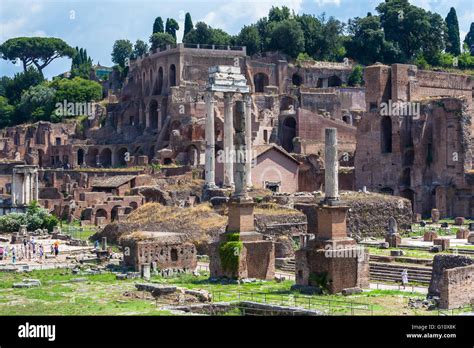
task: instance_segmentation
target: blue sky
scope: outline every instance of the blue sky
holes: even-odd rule
[[[112,65],[110,54],[115,40],[125,38],[135,42],[138,38],[147,41],[151,33],[154,19],[160,15],[165,21],[167,17],[175,18],[179,23],[181,28],[178,34],[178,41],[181,40],[185,13],[190,12],[194,23],[202,20],[214,27],[223,29],[231,34],[237,34],[243,25],[254,23],[259,18],[266,15],[272,6],[286,5],[298,13],[308,13],[318,15],[324,13],[344,21],[357,16],[364,16],[383,0],[210,0],[76,0],[0,0],[0,42],[19,36],[48,36],[61,38],[71,45],[85,48],[95,63],[99,62],[103,65]],[[455,6],[460,24],[461,38],[464,38],[469,29],[470,23],[474,21],[473,0],[411,0],[411,3],[446,17],[450,7]],[[70,59],[59,59],[52,62],[45,70],[45,76],[50,77],[68,70],[70,66]],[[0,75],[12,76],[14,73],[22,71],[22,67],[0,59]]]

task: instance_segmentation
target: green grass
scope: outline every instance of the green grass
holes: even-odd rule
[[[39,270],[21,274],[15,273],[0,273],[0,315],[172,315],[169,311],[163,310],[151,299],[124,296],[124,293],[136,291],[134,284],[142,280],[127,280],[117,281],[114,274],[108,273],[97,275],[73,275],[70,270]],[[291,290],[292,281],[259,281],[243,284],[222,284],[209,282],[207,273],[197,277],[187,274],[172,278],[152,277],[153,283],[170,284],[189,289],[203,289],[212,293],[216,301],[227,301],[250,300],[292,306],[307,308],[310,301],[312,309],[319,309],[337,315],[371,315],[371,311],[363,308],[371,307],[374,315],[431,314],[431,312],[419,310],[415,312],[407,307],[408,298],[425,296],[421,294],[404,292],[396,290],[368,290],[360,294],[350,296],[334,295],[304,295]],[[42,286],[38,288],[12,289],[12,284],[25,278],[41,279]],[[87,279],[81,282],[67,282],[78,277]],[[353,302],[353,312],[349,305]],[[232,312],[227,315],[238,315]]]

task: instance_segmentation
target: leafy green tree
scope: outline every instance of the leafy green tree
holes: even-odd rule
[[[5,96],[9,99],[10,104],[15,105],[20,101],[22,93],[26,90],[33,86],[37,85],[44,81],[43,75],[37,70],[33,67],[29,67],[26,72],[16,73],[13,78],[9,80],[7,86]]]
[[[283,52],[291,57],[297,57],[299,53],[304,51],[305,47],[304,34],[301,28],[299,23],[295,20],[288,19],[277,23],[272,23],[272,28],[270,34],[269,50],[279,51]]]
[[[359,86],[363,85],[364,81],[363,80],[363,69],[361,65],[356,65],[353,69],[351,73],[348,78],[348,82],[349,86]]]
[[[290,9],[285,6],[280,7],[282,8],[272,6],[272,7],[269,12],[268,17],[268,21],[271,22],[279,22],[284,21],[290,19],[291,15]]]
[[[194,27],[190,13],[189,12],[185,14],[184,31],[183,35],[183,39]]]
[[[171,45],[176,43],[175,38],[169,34],[167,33],[155,33],[150,37],[151,49],[153,50],[160,47],[164,47],[167,45]]]
[[[401,53],[400,62],[403,63],[411,62],[421,52],[428,62],[433,64],[441,51],[445,49],[445,41],[446,23],[440,15],[426,11],[423,9],[412,5],[406,0],[388,0],[378,5],[376,9],[380,15],[381,25],[384,31],[386,40],[393,43],[396,48],[399,48]]]
[[[300,25],[302,30],[303,30],[305,43],[305,52],[312,57],[316,57],[318,55],[318,51],[322,37],[322,24],[316,17],[312,15],[302,14],[301,16],[297,16],[296,19]]]
[[[148,52],[149,48],[148,44],[145,42],[139,39],[135,42],[134,48],[132,53],[132,57],[137,58],[137,57],[145,55]]]
[[[344,46],[343,34],[344,28],[344,24],[338,20],[333,17],[329,17],[327,21],[324,15],[319,19],[322,24],[322,33],[319,42],[319,47],[316,54],[317,59],[330,61],[341,60],[343,59],[346,53]]]
[[[446,18],[447,32],[447,37],[446,52],[450,53],[456,56],[461,55],[461,49],[458,18],[457,17],[456,10],[452,6]]]
[[[174,19],[170,18],[168,18],[166,22],[165,32],[169,34],[173,37],[176,43],[176,31],[179,30],[179,24]]]
[[[153,29],[152,34],[157,33],[163,33],[164,31],[164,26],[163,21],[161,17],[157,17],[154,22],[153,27]]]
[[[187,34],[183,40],[184,43],[199,44],[208,44],[223,45],[227,45],[231,44],[232,38],[231,36],[220,29],[214,29],[209,26],[203,22],[198,22],[195,27]]]
[[[56,90],[44,84],[33,86],[23,93],[18,108],[21,114],[22,121],[26,122],[49,121],[54,109],[55,103],[55,98]]]
[[[346,43],[347,52],[348,56],[365,65],[369,65],[379,61],[388,64],[396,62],[400,54],[393,45],[385,40],[385,36],[380,24],[380,18],[377,16],[368,15],[367,17],[350,19],[348,25],[349,39]]]
[[[56,79],[51,82],[49,86],[56,90],[55,98],[55,102],[63,103],[64,99],[69,103],[98,101],[102,99],[102,86],[97,82],[80,78],[81,77],[76,77],[72,79]]]
[[[128,40],[123,39],[119,40],[116,40],[114,44],[112,54],[111,53],[112,58],[112,62],[119,65],[122,69],[123,68],[125,67],[126,60],[131,56],[133,50],[133,46],[131,42]]]
[[[34,37],[19,37],[10,39],[0,45],[0,51],[3,59],[12,61],[14,64],[19,59],[23,64],[24,73],[26,72],[29,66],[34,65],[42,74],[42,70],[54,60],[61,57],[73,57],[76,51],[60,38]]]
[[[236,44],[242,46],[246,46],[247,54],[250,55],[260,52],[261,42],[259,32],[255,24],[248,26],[244,26],[240,32],[237,36],[235,40]]]
[[[12,118],[15,110],[14,106],[9,104],[7,98],[3,96],[0,96],[0,128],[4,128],[11,125],[12,123]]]

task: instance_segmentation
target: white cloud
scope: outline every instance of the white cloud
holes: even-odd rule
[[[12,37],[19,36],[18,33],[22,32],[24,26],[26,22],[26,18],[22,16],[22,18],[15,19],[0,23],[0,39],[2,42]]]
[[[341,4],[341,0],[315,0],[315,2],[319,7],[323,7],[327,5],[332,5],[339,6]]]
[[[211,27],[218,28],[228,31],[234,27],[237,22],[240,30],[241,24],[244,20],[246,22],[243,24],[247,25],[255,22],[262,17],[267,16],[270,9],[273,6],[277,7],[286,6],[297,13],[301,10],[303,0],[263,0],[255,2],[237,0],[233,0],[215,8],[200,19],[210,25]]]

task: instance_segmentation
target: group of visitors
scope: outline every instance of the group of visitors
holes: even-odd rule
[[[17,261],[25,260],[32,261],[30,260],[41,262],[45,259],[45,250],[43,244],[36,242],[34,238],[32,238],[28,241],[25,237],[20,245],[7,246],[0,246],[0,260],[6,260],[11,259],[11,261],[14,265]],[[50,254],[57,257],[59,253],[59,241],[55,241],[50,247]]]

